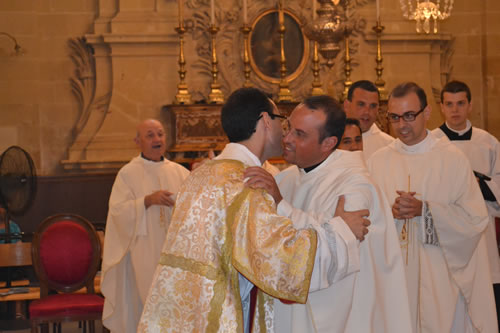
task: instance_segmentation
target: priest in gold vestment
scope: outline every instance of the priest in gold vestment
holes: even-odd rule
[[[191,173],[179,191],[168,234],[139,325],[138,332],[250,332],[249,293],[254,284],[259,289],[252,326],[252,332],[270,332],[273,326],[273,297],[302,303],[306,301],[316,256],[329,257],[334,250],[327,242],[328,227],[313,229],[295,229],[289,219],[277,215],[273,198],[266,192],[245,187],[242,174],[247,166],[261,165],[268,158],[280,154],[282,131],[279,111],[269,98],[257,89],[244,88],[236,91],[231,95],[222,110],[222,121],[223,127],[231,142],[215,160],[206,162]],[[325,267],[328,273],[332,267]]]

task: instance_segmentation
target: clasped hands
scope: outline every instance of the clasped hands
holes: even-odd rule
[[[368,232],[368,226],[370,225],[370,221],[366,218],[369,214],[369,210],[365,209],[356,211],[348,212],[344,210],[345,200],[344,196],[340,196],[337,205],[334,216],[340,216],[349,227],[358,240],[363,241],[365,236]],[[274,178],[269,172],[260,167],[250,167],[245,170],[243,177],[248,178],[246,182],[246,186],[256,189],[265,189],[274,199],[277,206],[281,202],[282,198],[281,194]]]
[[[146,208],[148,208],[153,205],[161,205],[171,207],[173,207],[175,203],[175,200],[172,195],[173,193],[166,190],[159,190],[157,191],[152,193],[144,197],[144,204]]]
[[[421,200],[416,199],[415,196],[416,192],[395,191],[399,196],[395,200],[394,204],[392,206],[392,211],[394,218],[399,219],[410,219],[417,216],[421,216],[422,208],[423,204]]]

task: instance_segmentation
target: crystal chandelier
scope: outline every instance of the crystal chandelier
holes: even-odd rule
[[[416,20],[416,29],[417,33],[421,33],[423,31],[428,34],[431,32],[431,22],[433,19],[433,33],[437,33],[438,29],[437,24],[439,20],[444,20],[450,16],[454,0],[444,0],[443,10],[441,12],[441,0],[424,1],[416,0],[400,0],[401,7],[404,17],[410,20]]]

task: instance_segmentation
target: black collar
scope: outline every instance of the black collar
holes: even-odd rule
[[[160,162],[164,160],[164,156],[161,156],[161,160],[159,161],[154,161],[144,156],[144,155],[141,151],[141,157],[146,160],[153,162]]]
[[[446,126],[446,123],[443,123],[439,128],[443,131],[450,141],[466,141],[471,140],[472,132],[472,125],[471,127],[468,131],[461,135],[453,131]]]
[[[325,157],[325,160],[324,160],[317,164],[306,168],[303,168],[303,170],[307,173],[313,170],[323,163],[326,159]]]

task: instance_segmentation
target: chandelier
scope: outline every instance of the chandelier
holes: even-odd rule
[[[431,21],[433,21],[433,33],[437,33],[438,29],[437,24],[439,20],[444,20],[450,16],[454,0],[444,0],[443,10],[441,12],[441,0],[431,0],[427,1],[413,0],[400,0],[400,3],[403,14],[403,16],[409,20],[416,20],[416,32],[421,33],[423,31],[428,34],[431,32]]]

